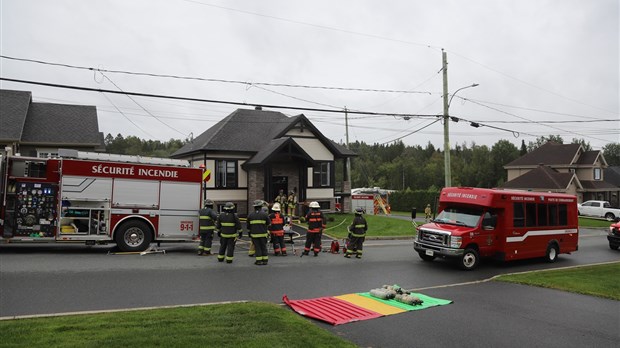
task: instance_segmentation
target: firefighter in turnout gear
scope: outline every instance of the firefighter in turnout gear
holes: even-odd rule
[[[283,210],[281,213],[284,214],[286,213],[287,201],[287,196],[284,190],[280,189],[279,192],[278,196],[275,199],[275,203],[279,203],[281,207]]]
[[[344,256],[345,258],[350,258],[352,254],[356,254],[356,258],[361,258],[363,251],[363,244],[368,226],[366,221],[364,217],[362,216],[363,212],[363,208],[357,208],[355,211],[355,216],[352,223],[348,228],[349,232],[349,246]]]
[[[268,214],[263,209],[263,200],[255,200],[253,203],[254,211],[249,214],[247,218],[248,230],[249,235],[251,238],[255,247],[255,265],[267,265],[268,261],[267,249],[268,229],[270,222]]]
[[[321,238],[323,230],[326,224],[326,220],[323,214],[320,210],[320,206],[318,202],[312,201],[309,206],[311,209],[307,214],[305,218],[308,224],[308,228],[306,236],[306,240],[304,248],[303,255],[308,255],[312,247],[315,256],[317,256],[321,250]]]
[[[232,202],[227,202],[223,208],[223,212],[218,217],[216,221],[216,230],[220,239],[220,247],[218,255],[218,261],[222,263],[225,259],[227,263],[232,263],[234,258],[234,251],[237,238],[242,236],[242,227],[238,216],[234,211],[235,207]]]
[[[286,211],[288,216],[294,216],[297,203],[297,198],[295,194],[295,191],[291,191],[287,199],[287,207]]]
[[[217,213],[213,209],[214,202],[208,198],[204,203],[204,207],[199,212],[199,223],[200,243],[198,249],[198,255],[211,255],[211,250],[213,238],[215,227],[215,223],[217,219]]]
[[[284,226],[285,222],[284,217],[281,213],[281,208],[279,203],[274,203],[272,208],[272,212],[269,216],[270,222],[269,230],[270,230],[272,244],[273,244],[274,255],[277,256],[281,255],[286,257],[287,253],[286,246],[284,240]]]

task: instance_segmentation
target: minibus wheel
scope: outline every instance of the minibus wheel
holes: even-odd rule
[[[551,243],[547,248],[545,258],[547,262],[552,263],[556,261],[559,253],[558,247],[556,243]]]
[[[462,256],[459,260],[459,267],[464,270],[471,270],[475,269],[478,265],[480,260],[480,258],[479,254],[477,250],[473,248],[466,248]]]

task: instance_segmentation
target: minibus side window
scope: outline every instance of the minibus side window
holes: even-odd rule
[[[492,214],[489,212],[485,212],[482,222],[482,228],[485,230],[494,230],[496,226],[497,220],[497,216],[496,214]]]
[[[558,208],[557,204],[553,204],[549,205],[549,225],[553,226],[557,226],[558,224]]]
[[[534,203],[526,203],[526,226],[529,227],[536,226],[536,204]]]
[[[523,227],[525,226],[524,221],[525,223],[525,213],[523,203],[513,203],[513,226],[516,227]]]
[[[547,226],[549,225],[548,220],[548,216],[547,211],[548,213],[548,208],[547,204],[538,204],[538,226]]]
[[[559,207],[559,225],[568,225],[568,218],[567,205],[563,204],[560,204]]]

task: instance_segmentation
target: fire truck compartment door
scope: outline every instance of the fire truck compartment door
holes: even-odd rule
[[[159,204],[159,181],[150,181],[140,180],[122,179],[114,179],[112,202],[114,207],[150,208],[157,208]]]
[[[112,178],[96,178],[90,177],[68,176],[62,176],[62,198],[70,200],[110,200],[112,189]]]
[[[159,227],[159,239],[191,239],[191,237],[198,235],[199,224],[198,213],[200,206],[200,200],[201,188],[200,183],[172,182],[161,182],[161,189],[160,210]]]
[[[196,212],[200,209],[200,201],[201,187],[200,183],[168,182],[162,182],[161,185],[160,209],[188,210]]]

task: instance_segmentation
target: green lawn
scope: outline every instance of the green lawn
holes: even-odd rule
[[[530,272],[521,274],[507,275],[501,276],[496,280],[556,289],[611,299],[620,301],[620,262],[615,263],[558,270]]]
[[[579,217],[579,221],[578,223],[580,227],[596,227],[594,228],[603,227],[608,228],[611,224],[611,222],[601,219],[596,219],[584,217]]]
[[[0,347],[133,347],[273,347],[356,347],[355,345],[313,324],[308,320],[284,307],[274,304],[252,302],[205,306],[82,315],[0,321],[0,331],[2,335]]]
[[[364,215],[369,227],[367,234],[367,238],[378,237],[413,237],[415,234],[415,230],[411,221],[391,217],[387,217],[383,215]],[[328,214],[326,219],[334,221],[329,221],[324,233],[335,238],[346,238],[348,234],[348,227],[352,222],[354,214],[340,214]]]

